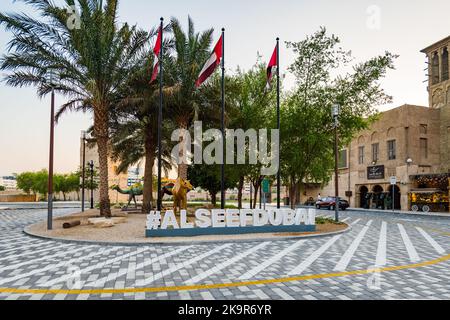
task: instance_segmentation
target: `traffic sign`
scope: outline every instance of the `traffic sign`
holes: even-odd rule
[[[390,178],[390,181],[391,185],[396,185],[397,183],[397,177],[393,176]]]
[[[270,193],[270,181],[266,179],[264,179],[262,185],[263,193]]]

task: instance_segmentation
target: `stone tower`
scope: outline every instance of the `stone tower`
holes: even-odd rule
[[[440,148],[442,172],[450,172],[450,80],[449,76],[450,64],[449,56],[450,48],[450,36],[437,42],[421,51],[426,54],[428,59],[428,66],[429,83],[428,87],[429,97],[429,107],[435,109],[440,109]]]

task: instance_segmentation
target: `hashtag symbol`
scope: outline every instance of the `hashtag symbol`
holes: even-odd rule
[[[160,212],[151,211],[147,219],[147,229],[150,230],[158,230],[161,225],[161,216]]]

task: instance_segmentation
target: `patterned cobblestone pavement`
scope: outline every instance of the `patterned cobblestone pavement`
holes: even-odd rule
[[[184,246],[141,246],[137,247],[86,245],[56,242],[29,237],[23,233],[23,227],[46,218],[46,210],[0,210],[0,299],[68,299],[189,299],[202,300],[225,299],[319,300],[414,299],[450,299],[450,218],[445,219],[356,212],[343,212],[341,218],[353,227],[351,232],[339,236],[294,241],[254,242],[203,244]],[[76,209],[57,209],[54,215],[63,215],[77,211]],[[332,215],[327,211],[318,211],[319,216]]]

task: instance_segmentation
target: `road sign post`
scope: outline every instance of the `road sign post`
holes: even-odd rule
[[[390,181],[392,189],[392,209],[394,213],[395,211],[395,187],[397,184],[397,178],[394,176],[393,175],[390,179]]]
[[[268,193],[270,193],[270,181],[266,179],[264,179],[262,184],[262,188],[264,201],[264,210],[266,210],[267,196]]]

